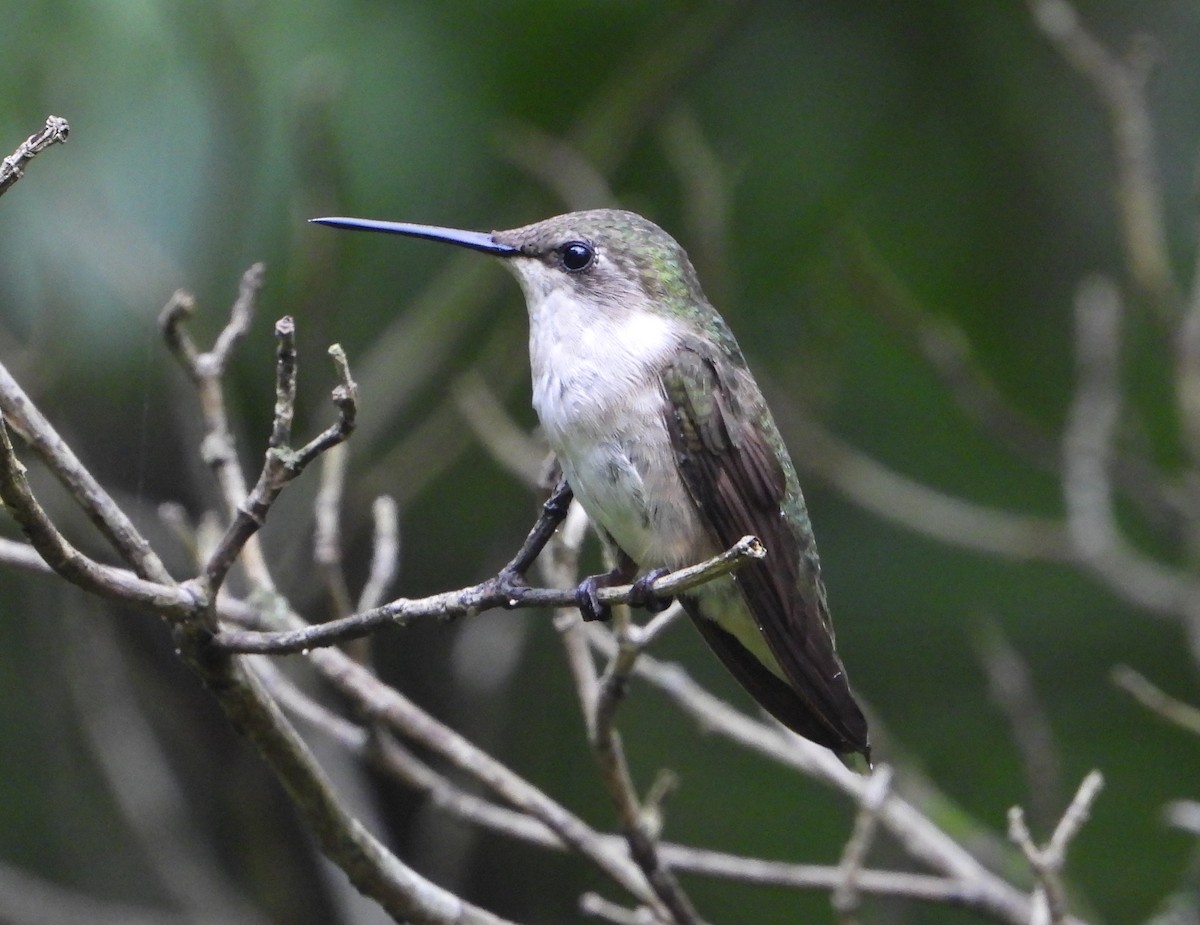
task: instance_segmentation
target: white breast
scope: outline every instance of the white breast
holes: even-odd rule
[[[642,568],[690,564],[701,553],[696,545],[706,542],[676,468],[663,416],[665,401],[659,379],[660,371],[679,344],[680,327],[673,319],[645,312],[582,318],[578,313],[586,309],[565,296],[550,296],[531,319],[531,363],[533,374],[533,402],[548,440],[559,459],[567,479],[586,510]]]

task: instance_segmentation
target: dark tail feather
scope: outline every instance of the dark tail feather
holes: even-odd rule
[[[761,664],[735,637],[701,614],[695,602],[684,598],[682,603],[708,644],[738,681],[765,710],[794,732],[839,754],[860,753],[870,762],[870,747],[866,720],[856,704],[851,703],[839,716],[830,721],[812,709],[801,694]]]

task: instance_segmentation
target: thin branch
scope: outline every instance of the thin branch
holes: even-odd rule
[[[99,596],[149,609],[178,622],[193,617],[199,605],[196,597],[186,588],[144,580],[128,571],[97,563],[79,551],[62,536],[34,496],[28,482],[25,468],[17,459],[10,440],[4,416],[0,413],[0,499],[21,528],[33,547],[51,569],[71,583]]]
[[[815,420],[787,403],[778,403],[780,420],[795,436],[796,462],[820,476],[857,504],[913,531],[960,548],[1020,561],[1073,561],[1073,555],[1063,525],[1057,520],[1039,516],[1016,514],[948,495],[900,474],[836,437]]]
[[[891,767],[885,764],[875,769],[862,792],[860,806],[852,833],[845,846],[838,869],[841,875],[831,897],[833,907],[844,925],[855,925],[858,921],[858,915],[861,899],[861,879],[867,855],[875,839],[880,811],[890,791],[893,774]]]
[[[67,640],[70,658],[69,686],[81,730],[125,824],[136,840],[153,875],[173,904],[197,921],[265,923],[262,914],[244,897],[210,848],[193,834],[196,828],[189,814],[189,800],[138,700],[114,634],[106,622],[76,619]]]
[[[266,267],[260,261],[249,267],[242,275],[237,296],[231,307],[229,319],[215,340],[212,349],[204,358],[203,362],[212,364],[211,374],[219,378],[224,375],[234,350],[248,333],[254,318],[258,298],[264,283]]]
[[[34,156],[56,143],[66,143],[70,129],[67,120],[61,117],[49,116],[42,131],[31,136],[19,145],[13,154],[0,160],[0,197],[23,175],[24,169]]]
[[[1035,824],[1048,825],[1060,809],[1061,761],[1055,737],[1045,710],[1036,690],[1030,669],[1024,658],[1008,640],[994,619],[981,622],[974,636],[975,648],[988,680],[989,696],[1006,718],[1024,773],[1031,814]]]
[[[846,768],[829,750],[741,713],[697,684],[680,666],[642,655],[635,666],[636,676],[654,685],[705,731],[716,734],[830,786],[861,802],[866,779]],[[912,857],[928,865],[958,884],[969,885],[970,906],[1007,923],[1027,923],[1029,914],[1029,899],[980,864],[971,854],[913,805],[893,793],[880,808],[879,821]],[[589,633],[590,643],[608,656],[614,649],[614,642],[600,629]]]
[[[960,409],[986,435],[1008,450],[1059,476],[1062,470],[1059,436],[1011,404],[974,355],[967,333],[949,318],[936,317],[922,307],[875,251],[864,233],[856,227],[846,227],[838,237],[839,251],[846,261],[845,275],[861,292],[861,299],[909,342],[950,393]],[[1147,458],[1127,452],[1116,452],[1112,461],[1112,475],[1121,492],[1133,500],[1150,521],[1174,532],[1197,515],[1197,502],[1182,485],[1166,479]],[[1200,279],[1196,296],[1200,301]]]
[[[176,642],[181,656],[207,686],[237,730],[255,746],[304,815],[320,846],[362,892],[374,899],[395,919],[437,925],[498,925],[505,921],[472,905],[418,875],[385,849],[344,807],[306,745],[241,659],[218,651],[209,644],[209,622],[215,606],[203,582],[192,582],[180,588],[137,580],[119,594],[127,601],[150,603],[145,597],[160,595],[155,607],[164,615],[178,616]],[[0,485],[5,503],[50,564],[100,594],[110,590],[107,584],[129,575],[121,570],[99,567],[74,552],[45,516],[28,489],[23,468],[14,456],[4,428],[0,427]],[[342,407],[342,421],[325,433],[339,432],[352,422],[353,389],[342,361],[343,385],[335,398]],[[30,405],[25,418],[32,439],[46,445],[49,427]],[[117,532],[124,517],[100,504],[95,510],[104,523],[107,533]],[[325,434],[294,454],[303,464],[325,446]],[[84,488],[74,496],[86,508],[93,500]],[[273,448],[264,469],[270,470],[271,455],[284,456],[282,448]],[[146,542],[134,529],[131,538],[134,547]],[[66,466],[56,458],[50,467],[58,472]],[[226,602],[220,612],[243,610]]]
[[[604,782],[616,809],[631,855],[678,925],[699,925],[700,919],[691,901],[667,866],[663,864],[657,847],[658,831],[661,821],[656,812],[647,812],[639,799],[625,755],[622,739],[615,725],[616,711],[624,698],[629,679],[642,649],[630,623],[629,607],[623,605],[613,611],[614,635],[617,645],[607,668],[599,682],[593,717],[588,724],[590,743]]]
[[[1077,292],[1075,310],[1076,386],[1063,443],[1063,490],[1068,513],[1071,540],[1085,561],[1099,559],[1120,543],[1112,503],[1108,467],[1120,411],[1119,359],[1122,304],[1115,286],[1105,278],[1093,277],[1083,283]]]
[[[1120,409],[1119,357],[1122,303],[1115,285],[1100,276],[1085,280],[1077,294],[1075,312],[1076,386],[1063,439],[1063,489],[1070,540],[1078,560],[1121,596],[1153,613],[1186,619],[1200,590],[1196,582],[1142,555],[1123,539],[1116,523],[1109,470]]]
[[[465,790],[434,770],[384,730],[368,730],[334,713],[305,694],[279,670],[277,661],[266,656],[248,656],[255,670],[273,696],[285,710],[331,738],[353,755],[372,763],[377,769],[429,799],[432,804],[455,818],[499,834],[543,847],[564,851],[568,847],[548,826],[527,814],[498,805]]]
[[[270,448],[288,448],[291,444],[297,389],[297,354],[295,342],[295,322],[291,316],[284,316],[275,323],[275,334],[277,342],[276,361],[276,398],[274,408],[272,430],[268,443]]]
[[[834,892],[844,880],[844,871],[841,866],[811,865],[744,857],[663,842],[659,847],[663,858],[676,871],[739,883],[781,887],[807,891]],[[1004,904],[997,904],[986,884],[970,879],[956,879],[899,871],[860,869],[855,878],[856,889],[863,895],[903,898],[973,910],[1001,922],[1025,925],[1027,920],[1019,917],[1017,911]]]
[[[568,211],[573,211],[616,206],[617,199],[606,177],[582,150],[567,141],[528,124],[513,124],[502,129],[497,138],[501,154],[511,163],[562,201]]]
[[[595,718],[599,684],[597,668],[588,643],[587,630],[576,605],[574,601],[568,606],[557,608],[553,623],[560,633],[569,670],[576,690],[589,739],[592,735],[592,724]],[[586,514],[579,502],[573,502],[562,527],[539,560],[540,571],[546,584],[552,587],[567,588],[579,581],[579,554],[590,523]]]
[[[1046,849],[1051,859],[1060,864],[1065,861],[1066,850],[1089,818],[1091,808],[1104,786],[1104,777],[1098,770],[1093,770],[1084,777],[1071,803],[1056,828]]]
[[[644,907],[630,909],[609,900],[593,892],[587,892],[580,897],[579,908],[582,914],[617,925],[656,925],[659,921],[650,910]]]
[[[499,573],[511,583],[523,582],[526,573],[533,562],[544,549],[562,521],[566,518],[574,497],[572,489],[565,480],[559,480],[548,499],[543,504],[538,519],[516,554]]]
[[[217,698],[232,724],[250,740],[270,766],[302,813],[322,850],[339,865],[358,889],[375,900],[397,920],[443,925],[501,925],[506,921],[470,904],[417,874],[383,846],[343,805],[338,794],[303,741],[258,680],[239,659],[220,654],[188,637],[183,640],[183,656]]]
[[[334,616],[340,618],[351,615],[354,611],[343,565],[340,520],[348,454],[347,443],[332,448],[322,459],[320,483],[314,502],[314,533],[313,554],[314,562],[325,586]]]
[[[1200,736],[1200,708],[1177,699],[1166,693],[1133,668],[1123,665],[1119,665],[1113,668],[1111,675],[1113,682],[1130,695],[1143,706],[1162,718],[1191,733]]]
[[[268,658],[254,656],[252,662],[277,700],[288,710],[404,784],[424,794],[439,809],[470,824],[547,849],[567,851],[567,846],[549,827],[529,815],[491,803],[462,789],[398,744],[380,737],[330,712],[297,689]],[[658,845],[659,854],[672,870],[739,883],[832,893],[844,879],[843,868],[746,857],[663,841]],[[865,895],[903,898],[982,911],[1002,922],[1020,922],[990,906],[986,884],[904,872],[863,869],[856,874],[857,890]],[[619,836],[600,835],[616,851],[624,844]]]
[[[212,351],[200,352],[183,323],[195,312],[195,301],[189,293],[177,291],[159,314],[159,326],[168,347],[195,386],[201,409],[206,435],[200,451],[203,460],[213,471],[230,520],[236,519],[239,504],[247,497],[249,490],[238,456],[236,442],[229,421],[223,386],[223,377],[234,345],[239,342],[246,327],[251,321],[264,276],[263,264],[257,262],[245,271],[226,326],[218,336]],[[274,584],[257,538],[250,537],[242,550],[241,563],[252,584],[264,592],[274,591]]]
[[[333,400],[339,409],[338,419],[322,433],[299,449],[290,448],[291,423],[294,413],[296,363],[294,341],[294,322],[287,316],[276,323],[277,355],[276,403],[271,440],[258,481],[248,496],[238,505],[236,515],[205,566],[205,578],[213,594],[219,589],[228,572],[248,542],[264,524],[269,510],[284,487],[299,475],[320,454],[346,439],[353,430],[356,417],[356,386],[351,378],[344,354],[336,345],[329,349],[342,382],[333,390]]]
[[[265,654],[288,654],[329,646],[368,634],[383,626],[404,626],[423,619],[450,619],[473,615],[495,607],[545,608],[574,606],[576,599],[573,590],[532,588],[511,583],[511,574],[503,570],[497,576],[474,586],[417,599],[400,598],[380,607],[347,618],[280,632],[265,632],[224,629],[212,640],[215,646],[226,651]],[[651,590],[664,597],[676,595],[734,570],[746,562],[762,558],[766,552],[755,537],[745,537],[728,550],[705,562],[666,575],[652,583]],[[603,604],[627,603],[633,588],[631,584],[599,589],[598,598]]]
[[[0,537],[0,562],[29,571],[45,574],[53,571],[46,561],[30,543]],[[0,416],[0,423],[4,420]]]
[[[1100,772],[1092,770],[1083,780],[1072,802],[1060,820],[1046,846],[1040,849],[1034,842],[1025,821],[1023,812],[1018,805],[1009,810],[1009,837],[1021,850],[1039,882],[1039,886],[1035,893],[1034,906],[1043,905],[1049,925],[1060,925],[1067,920],[1067,899],[1061,876],[1069,844],[1077,835],[1090,814],[1091,807],[1103,787],[1104,781]]]
[[[398,569],[400,553],[400,536],[397,506],[395,500],[388,495],[377,497],[372,506],[374,533],[371,561],[368,578],[361,591],[356,609],[362,611],[377,608],[385,599],[388,591],[395,579]]]
[[[18,429],[26,442],[74,499],[100,533],[140,578],[167,585],[173,581],[163,563],[131,521],[79,459],[4,366],[0,363],[0,410],[8,422]]]
[[[1128,61],[1120,59],[1089,32],[1069,0],[1028,0],[1035,24],[1075,69],[1090,81],[1101,102],[1108,108],[1117,168],[1117,203],[1121,213],[1121,226],[1130,273],[1144,291],[1150,295],[1163,320],[1173,325],[1180,299],[1171,269],[1156,161],[1154,131],[1146,96],[1147,56]]]
[[[324,678],[354,703],[363,716],[390,729],[403,738],[415,741],[473,777],[509,805],[543,822],[575,851],[588,858],[640,901],[659,905],[643,878],[640,870],[585,823],[544,793],[456,732],[430,716],[397,691],[381,683],[375,676],[337,649],[325,648],[310,652],[309,660]]]

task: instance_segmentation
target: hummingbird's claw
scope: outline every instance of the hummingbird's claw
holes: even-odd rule
[[[598,593],[599,588],[606,585],[602,584],[607,575],[591,575],[580,582],[575,592],[576,602],[584,622],[607,621],[611,618],[611,608],[599,600]]]
[[[653,591],[652,585],[660,578],[670,573],[669,569],[660,567],[650,571],[633,582],[630,595],[630,605],[642,607],[651,614],[656,614],[665,610],[671,605],[673,598],[669,596],[660,596]]]
[[[517,607],[525,591],[529,590],[529,585],[522,574],[518,570],[505,567],[495,577],[495,586],[498,591],[505,599],[503,605],[507,610]]]

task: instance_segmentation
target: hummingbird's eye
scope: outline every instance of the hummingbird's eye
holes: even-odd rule
[[[590,266],[594,259],[595,254],[593,249],[589,244],[578,241],[573,241],[565,244],[559,250],[560,258],[563,268],[570,272],[579,272]]]

